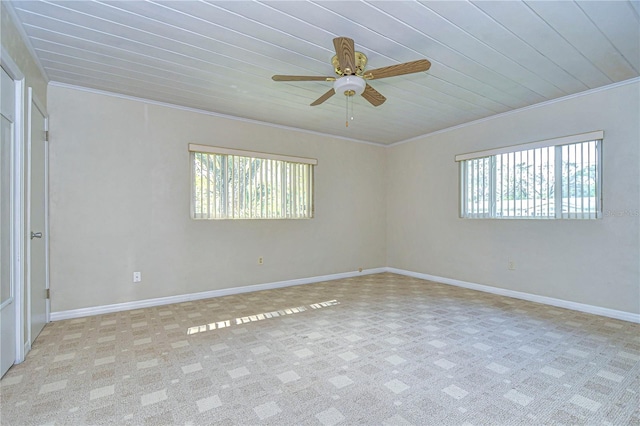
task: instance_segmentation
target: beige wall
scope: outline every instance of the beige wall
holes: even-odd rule
[[[639,102],[639,82],[635,82],[480,122],[388,148],[232,120],[53,85],[49,87],[49,110],[51,115],[50,188],[51,212],[51,279],[53,312],[307,277],[386,266],[634,313],[640,313],[640,242]],[[597,221],[467,220],[458,219],[458,170],[454,154],[603,129],[605,133],[604,158],[604,205],[607,216]],[[191,142],[319,158],[316,174],[316,219],[299,221],[196,221],[189,219],[189,159],[186,145]],[[132,271],[142,271],[142,284],[132,284]],[[508,259],[516,262],[516,271],[507,270]],[[257,256],[265,257],[265,265],[257,266]]]
[[[640,82],[630,84],[528,109],[388,148],[387,235],[388,266],[406,270],[640,314],[640,151]],[[600,220],[472,220],[459,218],[458,167],[453,158],[457,154],[586,132],[604,129],[603,189],[605,217]],[[516,262],[516,270],[510,271],[506,267],[510,259]]]
[[[52,312],[330,274],[382,266],[386,263],[385,210],[386,150],[382,147],[228,119],[54,85],[50,85],[48,107],[50,115],[50,195]],[[251,220],[197,221],[190,219],[190,167],[187,143],[215,145],[317,158],[319,162],[315,172],[315,218],[311,220]],[[142,271],[142,283],[132,284],[133,271]],[[257,265],[258,256],[264,256],[264,265]]]

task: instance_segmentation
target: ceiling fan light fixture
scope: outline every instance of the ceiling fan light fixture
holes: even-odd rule
[[[361,77],[354,75],[350,75],[348,76],[344,76],[335,80],[334,85],[334,89],[336,93],[344,94],[346,96],[350,96],[359,95],[363,93],[365,89],[366,85],[365,80]]]

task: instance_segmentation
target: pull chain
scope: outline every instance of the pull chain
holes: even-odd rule
[[[351,91],[351,94],[349,95],[345,93],[346,102],[345,109],[345,123],[346,127],[349,127],[349,120],[353,121],[354,119],[354,101],[353,103],[354,92]],[[351,101],[351,116],[349,113],[349,101]]]
[[[350,118],[352,122],[354,118],[354,96],[351,96],[351,116]]]
[[[346,110],[345,123],[346,127],[350,126],[349,125],[349,116],[348,111],[349,103],[348,105],[349,96],[345,96],[346,101],[346,105],[345,112]]]

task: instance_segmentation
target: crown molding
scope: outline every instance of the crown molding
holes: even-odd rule
[[[640,76],[630,79],[595,88],[569,95],[557,98],[509,111],[461,124],[414,137],[401,141],[390,144],[385,146],[389,148],[444,133],[470,126],[520,113],[526,111],[581,97],[608,90],[640,82]]]
[[[55,81],[51,81],[47,84],[54,87],[60,87],[97,94],[159,106],[200,114],[236,121],[291,131],[342,140],[357,143],[382,147],[386,147],[387,145],[368,141],[320,132],[288,126],[271,123],[263,121],[234,116],[175,104],[122,94],[98,89],[90,88]]]
[[[20,37],[22,41],[26,47],[32,59],[45,80],[48,83],[50,79],[47,73],[41,63],[39,59],[33,46],[32,45],[11,1],[0,1],[6,10],[9,15],[10,19],[16,28]]]

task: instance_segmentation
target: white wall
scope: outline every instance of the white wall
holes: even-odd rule
[[[59,311],[330,274],[384,266],[386,261],[385,210],[386,151],[381,147],[228,119],[54,85],[50,85],[48,105],[50,116],[50,195],[52,312]],[[190,167],[187,143],[215,145],[317,158],[319,162],[315,172],[315,218],[311,220],[255,220],[197,221],[190,219]],[[142,283],[132,284],[133,271],[142,271]],[[264,266],[257,265],[258,256],[264,256]]]
[[[640,314],[640,151],[640,82],[631,83],[497,117],[388,148],[387,237],[388,266],[411,271]],[[600,220],[472,220],[459,218],[458,166],[453,157],[457,154],[586,132],[604,129],[603,189],[605,217]],[[516,270],[508,271],[507,266],[509,259],[515,261]]]

